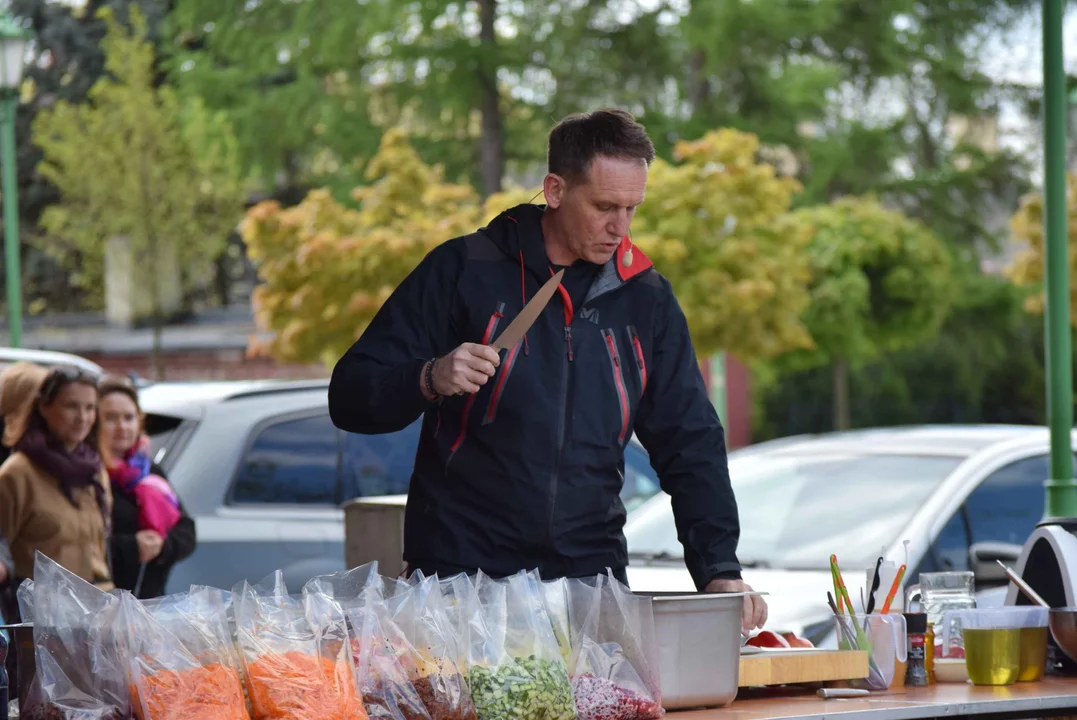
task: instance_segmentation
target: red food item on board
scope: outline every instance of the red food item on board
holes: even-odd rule
[[[751,646],[763,648],[789,648],[790,644],[785,638],[773,632],[764,630],[760,632],[748,640],[746,644]]]

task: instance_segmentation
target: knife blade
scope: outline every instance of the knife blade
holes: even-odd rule
[[[491,345],[496,350],[507,349],[516,345],[523,337],[541,313],[556,291],[564,274],[564,268],[550,278],[524,307],[516,317]]]

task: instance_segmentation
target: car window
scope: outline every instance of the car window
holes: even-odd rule
[[[908,521],[945,478],[963,461],[962,457],[856,453],[806,454],[783,452],[777,455],[757,454],[730,461],[730,475],[740,518],[738,555],[743,563],[782,568],[828,569],[828,558],[836,551],[850,567],[868,567],[878,556],[878,549],[893,544]],[[683,557],[670,503],[652,501],[631,519],[625,530],[630,553]]]
[[[918,577],[921,573],[930,572],[953,571],[968,571],[969,540],[968,529],[963,510],[959,509],[950,518],[939,534],[922,560],[919,566],[909,577]]]
[[[407,494],[413,469],[422,420],[419,419],[402,431],[387,434],[367,435],[344,433],[343,481],[345,498]]]
[[[995,542],[1023,545],[1044,515],[1045,503],[1044,484],[1049,475],[1049,460],[1047,455],[1040,455],[1011,463],[991,473],[971,494],[965,503],[972,543]]]
[[[327,413],[312,417],[285,421],[269,425],[260,431],[243,458],[232,489],[231,503],[300,504],[339,505],[338,431],[333,425]]]
[[[951,570],[968,570],[969,550],[971,543],[996,542],[1023,545],[1043,516],[1045,496],[1044,483],[1049,473],[1049,455],[1039,455],[1010,463],[996,470],[987,476],[952,516],[932,544],[931,549],[916,572],[927,572]]]

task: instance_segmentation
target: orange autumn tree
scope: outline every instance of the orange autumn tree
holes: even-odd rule
[[[442,169],[424,164],[401,131],[387,132],[367,171],[368,185],[354,189],[355,208],[337,202],[327,190],[313,190],[299,205],[285,209],[273,200],[260,203],[249,211],[240,229],[263,283],[254,290],[253,300],[258,327],[274,335],[266,345],[252,340],[251,353],[267,352],[281,361],[334,363],[353,343],[397,285],[410,273],[430,250],[447,239],[473,231],[488,214],[472,186],[444,182]],[[499,209],[511,206],[504,195],[494,195],[486,204]]]
[[[326,190],[313,191],[297,206],[285,209],[272,200],[251,208],[241,229],[262,281],[253,298],[258,326],[273,336],[267,344],[252,343],[251,352],[267,352],[283,362],[335,362],[359,336],[392,291],[435,245],[473,230],[501,211],[532,199],[538,190],[515,189],[494,195],[483,202],[471,186],[446,182],[441,167],[425,165],[401,131],[388,132],[367,170],[368,185],[354,190],[355,208],[338,203]],[[799,318],[808,305],[807,235],[795,225],[788,207],[799,186],[757,159],[758,140],[752,135],[723,129],[693,143],[679,143],[676,149],[678,165],[659,160],[653,163],[646,202],[638,212],[633,238],[671,281],[685,311],[696,347],[701,356],[723,349],[746,359],[769,357],[812,344]]]

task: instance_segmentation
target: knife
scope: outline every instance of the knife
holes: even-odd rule
[[[550,278],[524,307],[516,317],[491,345],[496,350],[507,349],[513,347],[523,338],[555,293],[564,273],[564,268]]]

